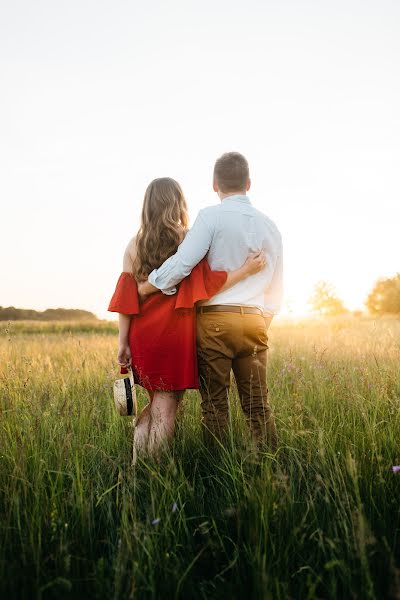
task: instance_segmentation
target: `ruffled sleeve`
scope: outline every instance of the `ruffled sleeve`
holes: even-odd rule
[[[118,280],[115,290],[108,307],[108,312],[116,312],[127,315],[138,314],[140,313],[138,292],[137,283],[131,274],[127,272],[122,272]]]
[[[226,282],[227,276],[227,272],[223,271],[212,271],[206,259],[203,259],[192,271],[190,275],[181,282],[177,295],[175,308],[192,308],[196,302],[203,300],[207,300],[216,294]]]

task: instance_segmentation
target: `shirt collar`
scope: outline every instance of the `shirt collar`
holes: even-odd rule
[[[229,201],[243,202],[244,203],[250,204],[250,200],[248,196],[246,195],[238,194],[234,194],[234,195],[223,198],[222,202]]]

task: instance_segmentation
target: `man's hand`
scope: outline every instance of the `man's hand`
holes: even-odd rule
[[[118,353],[118,363],[121,367],[126,368],[127,368],[132,365],[131,364],[132,359],[131,352],[130,348],[128,343],[120,343]]]
[[[243,266],[243,271],[247,276],[252,275],[259,272],[266,266],[267,262],[266,257],[264,251],[259,252],[250,254],[247,259]]]
[[[138,291],[139,297],[141,302],[144,302],[147,298],[149,296],[154,293],[159,292],[159,289],[154,286],[147,281],[143,281],[138,283]]]

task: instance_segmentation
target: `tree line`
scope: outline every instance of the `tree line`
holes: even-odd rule
[[[376,283],[365,301],[365,305],[370,313],[374,315],[387,314],[400,314],[400,272],[393,277],[379,279]],[[61,308],[39,311],[28,309],[20,309],[13,307],[0,307],[0,321],[11,320],[69,321],[98,320],[94,314],[88,311],[79,309],[65,309]],[[324,281],[320,281],[316,285],[309,301],[310,305],[315,312],[325,316],[345,314],[349,312],[344,303],[339,297],[331,283]]]
[[[21,309],[13,307],[0,307],[0,321],[34,320],[43,321],[67,321],[72,320],[76,321],[91,320],[98,320],[94,314],[88,311],[79,309],[66,309],[62,308],[52,309],[47,309],[44,311],[38,311],[30,309]]]
[[[393,278],[382,278],[377,281],[366,299],[365,305],[369,312],[374,315],[393,314],[400,315],[400,273],[397,273]],[[317,283],[309,302],[314,311],[326,316],[343,314],[349,312],[343,302],[338,296],[333,286],[328,282],[322,281]]]

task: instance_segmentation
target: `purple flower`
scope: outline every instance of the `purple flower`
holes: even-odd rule
[[[172,506],[172,512],[174,513],[176,512],[178,507],[176,502],[174,502]]]
[[[156,518],[152,521],[152,525],[155,526],[159,524],[161,520],[161,518]]]
[[[397,473],[400,472],[400,465],[396,465],[398,466],[392,466],[392,469],[393,473]]]

